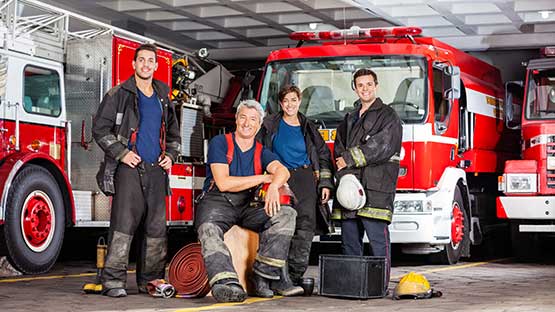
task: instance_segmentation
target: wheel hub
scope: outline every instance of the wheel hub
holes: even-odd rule
[[[459,206],[456,202],[453,208],[453,214],[451,228],[451,232],[452,242],[453,246],[456,246],[463,240],[464,236],[464,215]]]
[[[23,236],[28,246],[35,251],[42,251],[47,247],[51,240],[53,232],[53,209],[51,201],[45,193],[37,191],[30,194],[25,201],[21,217]]]

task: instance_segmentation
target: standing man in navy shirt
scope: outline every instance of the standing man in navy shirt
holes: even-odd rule
[[[114,195],[111,213],[108,252],[102,276],[103,294],[112,297],[126,297],[127,267],[131,242],[139,224],[143,223],[144,230],[136,276],[139,292],[147,292],[146,287],[148,282],[155,279],[164,278],[167,249],[165,197],[169,189],[167,171],[178,156],[180,137],[174,108],[168,98],[169,87],[162,82],[153,79],[153,75],[158,66],[155,45],[145,44],[136,49],[132,65],[135,71],[134,75],[123,83],[111,89],[104,98],[95,117],[93,128],[93,136],[105,153],[105,162],[117,162],[113,188]]]
[[[208,147],[207,174],[204,192],[196,211],[195,224],[202,247],[202,251],[213,296],[219,302],[240,302],[246,299],[246,294],[239,282],[238,276],[233,267],[230,253],[223,241],[224,234],[235,224],[260,233],[258,254],[255,260],[251,280],[254,286],[254,295],[262,297],[271,297],[275,294],[270,288],[270,281],[280,279],[282,269],[285,265],[290,242],[295,226],[296,212],[292,207],[280,204],[279,188],[284,185],[289,178],[289,171],[278,161],[276,156],[254,139],[260,127],[265,113],[260,104],[252,99],[239,103],[236,115],[236,131],[231,134],[217,136],[212,139]],[[256,187],[264,183],[270,183],[263,203],[252,203]]]

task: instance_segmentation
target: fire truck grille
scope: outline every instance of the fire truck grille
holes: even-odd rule
[[[547,141],[546,147],[547,159],[550,157],[555,157],[555,136],[550,136]],[[546,179],[547,187],[550,188],[555,188],[555,170],[546,170],[547,172]]]

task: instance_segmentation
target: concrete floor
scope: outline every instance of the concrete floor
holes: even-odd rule
[[[512,258],[496,259],[484,261],[464,262],[451,266],[437,266],[424,265],[417,261],[398,263],[394,261],[390,289],[394,288],[403,274],[414,271],[424,274],[434,289],[442,291],[444,295],[440,298],[417,300],[392,300],[390,295],[383,299],[355,300],[331,298],[318,296],[264,299],[258,298],[250,298],[242,304],[217,304],[212,297],[197,299],[157,299],[138,293],[134,283],[134,274],[129,275],[129,297],[114,299],[102,296],[85,294],[80,290],[83,284],[94,280],[93,262],[89,261],[67,261],[59,263],[51,273],[34,277],[26,276],[22,277],[0,278],[0,311],[7,311],[188,311],[380,311],[551,311],[555,311],[555,259],[551,256],[535,263],[517,263]],[[317,277],[317,266],[311,266],[307,276]]]

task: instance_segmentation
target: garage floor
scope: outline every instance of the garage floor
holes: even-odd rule
[[[137,293],[133,273],[129,274],[129,297],[114,299],[97,295],[88,295],[81,292],[82,284],[95,280],[92,261],[68,261],[60,263],[49,274],[33,277],[0,278],[0,310],[7,311],[207,311],[379,311],[555,311],[555,301],[555,259],[552,255],[531,263],[519,263],[510,258],[493,259],[484,261],[464,262],[452,266],[424,265],[415,261],[394,264],[390,289],[393,289],[403,274],[414,271],[424,274],[430,282],[433,288],[443,292],[443,297],[423,300],[407,300],[395,301],[391,299],[391,295],[383,299],[361,300],[351,300],[331,298],[317,296],[267,299],[251,298],[241,304],[217,304],[212,297],[197,299],[158,299]],[[312,265],[307,275],[317,277],[317,267]]]

